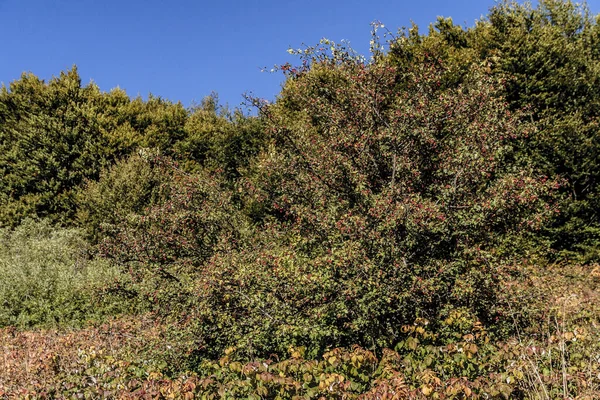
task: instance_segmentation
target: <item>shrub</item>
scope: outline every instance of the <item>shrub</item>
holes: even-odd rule
[[[188,170],[197,170],[203,167],[219,171],[231,182],[240,177],[249,164],[256,156],[264,145],[264,132],[262,120],[258,117],[246,116],[239,108],[231,111],[224,107],[218,105],[218,97],[214,94],[205,98],[200,106],[192,108],[185,126],[186,137],[174,146],[176,154]]]
[[[0,91],[0,226],[16,226],[25,217],[47,218],[65,225],[72,225],[76,212],[76,194],[87,180],[97,180],[101,170],[108,167],[116,160],[133,152],[139,147],[156,147],[166,154],[171,152],[175,143],[185,137],[184,128],[188,115],[184,106],[151,96],[146,102],[140,98],[132,100],[121,89],[105,93],[92,83],[84,87],[75,67],[46,82],[31,74],[26,74]]]
[[[321,46],[333,46],[330,54],[318,49],[303,51],[303,62],[299,67],[283,66],[289,77],[277,102],[261,108],[271,136],[270,147],[256,161],[253,174],[244,183],[249,195],[248,209],[259,224],[249,243],[233,252],[215,255],[198,285],[198,336],[206,341],[207,352],[231,344],[252,355],[282,354],[289,346],[305,346],[311,357],[335,346],[358,344],[375,350],[391,346],[400,339],[400,327],[422,316],[435,321],[444,309],[464,306],[490,327],[495,323],[501,305],[498,296],[514,249],[499,251],[500,246],[539,226],[553,211],[550,201],[555,183],[530,170],[515,170],[511,157],[514,142],[532,129],[512,114],[498,94],[499,83],[475,66],[459,88],[440,85],[448,70],[436,60],[427,60],[399,70],[380,56],[370,63],[326,41]]]
[[[0,396],[42,398],[73,396],[133,398],[157,397],[194,398],[244,398],[295,399],[326,398],[369,399],[375,398],[494,399],[571,398],[596,400],[600,394],[599,334],[598,313],[600,305],[597,272],[578,266],[543,267],[531,265],[533,279],[519,289],[539,294],[533,304],[546,314],[528,332],[504,342],[495,340],[480,322],[466,308],[446,310],[437,324],[422,318],[400,328],[399,340],[395,348],[375,352],[356,346],[332,349],[311,359],[304,347],[291,347],[280,357],[248,358],[242,349],[228,348],[214,359],[201,361],[192,372],[184,362],[187,350],[179,338],[169,334],[175,327],[144,316],[120,318],[80,330],[19,332],[10,328],[0,329],[0,337],[4,357],[0,358]],[[570,278],[559,275],[566,272]]]
[[[77,218],[79,225],[87,231],[90,239],[93,243],[97,243],[102,238],[102,234],[107,234],[110,227],[120,222],[130,214],[142,212],[144,209],[160,202],[162,197],[160,189],[165,182],[169,180],[169,174],[152,149],[140,149],[137,153],[117,162],[108,169],[102,171],[98,181],[88,181],[85,187],[79,192],[77,201],[78,211]]]
[[[599,194],[600,188],[599,164],[598,119],[600,115],[600,71],[597,67],[599,59],[600,24],[597,16],[592,15],[586,3],[561,0],[542,0],[536,3],[504,0],[492,7],[487,17],[466,29],[454,24],[450,18],[439,18],[423,36],[415,26],[407,33],[400,32],[392,42],[389,56],[392,63],[400,67],[421,61],[427,57],[441,58],[451,71],[444,83],[457,86],[472,67],[473,63],[481,63],[493,75],[507,80],[498,93],[505,98],[511,111],[518,111],[526,107],[530,111],[519,118],[523,121],[535,124],[537,130],[517,142],[517,157],[521,163],[532,166],[549,177],[559,177],[566,181],[561,187],[561,213],[548,220],[544,232],[552,248],[561,256],[592,262],[599,258],[598,247],[600,240]]]
[[[191,174],[179,169],[178,164],[167,158],[157,157],[153,159],[154,171],[158,171],[161,182],[155,190],[160,194],[155,202],[139,210],[130,207],[128,214],[124,212],[112,224],[105,224],[102,232],[103,238],[98,247],[101,255],[112,260],[131,277],[133,286],[131,290],[139,294],[140,298],[149,300],[162,315],[169,315],[176,310],[181,311],[181,305],[195,302],[196,296],[192,294],[197,280],[205,271],[207,261],[216,253],[235,248],[245,225],[244,219],[231,200],[231,192],[217,175],[204,171]],[[103,180],[98,185],[106,185]]]
[[[55,228],[47,221],[36,222],[29,219],[13,230],[7,228],[0,230],[0,326],[14,325],[21,327],[56,325],[79,323],[102,315],[111,309],[111,304],[102,302],[96,291],[117,277],[118,272],[106,260],[90,259],[87,250],[87,245],[80,231],[76,229]]]

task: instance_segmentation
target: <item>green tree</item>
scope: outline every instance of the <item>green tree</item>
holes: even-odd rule
[[[13,225],[25,216],[50,216],[61,222],[66,222],[73,214],[75,189],[84,178],[94,177],[112,156],[112,151],[99,129],[94,110],[88,99],[100,96],[98,88],[94,84],[82,88],[80,79],[75,68],[53,79],[47,84],[31,74],[26,74],[18,81],[12,82],[9,91],[5,86],[0,94],[0,102],[3,116],[0,128],[0,205],[0,220],[2,225]]]
[[[106,235],[110,235],[111,229],[130,215],[142,213],[146,208],[159,204],[164,198],[164,194],[161,188],[171,180],[170,174],[152,151],[148,149],[139,149],[138,152],[126,158],[118,160],[109,168],[102,171],[97,181],[92,180],[88,181],[83,190],[79,192],[77,202],[77,223],[87,230],[88,236],[92,243],[97,243]]]
[[[444,82],[449,85],[458,85],[474,63],[481,64],[493,74],[504,80],[504,87],[500,94],[508,100],[511,111],[528,110],[522,117],[522,121],[534,123],[538,130],[520,141],[518,160],[522,164],[531,166],[545,175],[563,178],[561,213],[547,225],[547,235],[554,247],[565,255],[579,254],[582,260],[597,259],[600,240],[599,190],[600,146],[598,131],[598,118],[600,114],[600,62],[600,30],[597,17],[592,17],[587,6],[563,0],[541,0],[535,9],[529,3],[521,4],[506,0],[492,8],[486,19],[467,29],[454,25],[450,19],[439,18],[427,35],[419,35],[415,28],[392,41],[390,55],[396,65],[403,66],[425,57],[437,58],[451,69]]]
[[[264,145],[264,124],[259,117],[246,116],[239,108],[231,111],[226,107],[219,106],[218,95],[214,94],[205,98],[200,105],[191,109],[190,114],[185,126],[185,138],[175,145],[175,151],[178,158],[187,164],[187,169],[195,169],[202,167],[219,170],[232,182],[241,176],[253,158],[257,155]]]
[[[234,204],[231,191],[223,178],[207,170],[191,173],[184,172],[172,159],[162,156],[134,157],[125,162],[118,164],[96,184],[92,184],[88,189],[92,197],[85,207],[97,211],[89,217],[92,227],[97,220],[102,222],[98,249],[100,254],[111,259],[131,276],[134,286],[130,291],[141,294],[138,299],[150,298],[152,306],[163,316],[171,316],[178,319],[195,311],[198,280],[210,266],[209,260],[217,253],[224,253],[237,246],[242,231],[246,229],[245,219]],[[107,215],[113,209],[115,216]]]
[[[77,193],[84,182],[97,180],[102,169],[107,168],[116,160],[128,155],[139,147],[150,147],[159,149],[163,154],[171,154],[175,143],[184,137],[187,111],[180,103],[174,104],[151,95],[147,102],[139,98],[131,100],[124,91],[117,89],[107,93],[101,92],[95,84],[83,85],[75,67],[46,82],[29,73],[0,90],[0,226],[14,226],[25,216],[48,218],[63,224],[72,223],[77,207]]]

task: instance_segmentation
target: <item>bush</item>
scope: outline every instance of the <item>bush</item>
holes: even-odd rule
[[[88,181],[86,185],[78,195],[78,210],[77,219],[80,226],[86,230],[92,243],[97,243],[106,234],[110,231],[110,227],[120,222],[131,213],[140,213],[146,208],[159,203],[164,196],[160,190],[163,184],[169,180],[169,174],[157,156],[151,149],[140,149],[137,153],[117,162],[108,169],[102,171],[98,181]]]
[[[256,156],[264,144],[264,132],[262,120],[257,117],[246,116],[239,108],[231,111],[224,107],[218,106],[218,98],[215,94],[205,98],[200,106],[192,108],[185,125],[186,137],[174,146],[175,153],[188,170],[198,170],[202,167],[218,170],[231,182],[240,177],[249,164]]]
[[[452,71],[443,83],[456,86],[468,75],[474,63],[481,63],[492,75],[506,80],[499,93],[508,103],[509,109],[514,112],[526,108],[530,111],[520,117],[521,121],[534,124],[537,129],[516,143],[519,163],[533,167],[549,177],[559,177],[566,181],[561,187],[561,213],[548,220],[543,234],[558,256],[593,263],[600,255],[598,249],[600,242],[600,195],[598,121],[600,114],[600,71],[597,67],[600,60],[600,26],[598,17],[592,15],[586,3],[561,0],[540,0],[534,8],[531,2],[518,2],[505,0],[492,7],[487,17],[466,29],[454,24],[450,18],[439,18],[426,35],[420,35],[417,27],[399,34],[391,43],[389,57],[393,64],[401,67],[422,61],[426,57],[440,58]]]
[[[194,305],[188,308],[189,329],[197,340],[199,357],[212,356],[232,345],[251,357],[285,353],[290,346],[303,346],[311,358],[334,347],[357,344],[374,350],[395,345],[401,336],[400,328],[422,316],[437,322],[447,310],[463,307],[491,328],[502,317],[503,282],[513,270],[506,267],[517,252],[506,245],[523,233],[537,228],[553,211],[551,200],[556,183],[529,170],[515,171],[511,159],[513,143],[532,127],[520,123],[498,96],[497,82],[476,66],[460,87],[448,89],[440,85],[447,70],[434,60],[418,63],[406,70],[398,70],[380,57],[370,64],[337,46],[331,55],[308,51],[302,67],[283,66],[290,74],[279,101],[262,109],[271,137],[270,146],[253,165],[253,172],[240,184],[248,191],[246,208],[257,223],[256,229],[226,251],[216,251],[206,259],[195,284]],[[134,234],[123,235],[122,246],[134,249]],[[161,238],[145,228],[148,238]],[[169,251],[179,251],[181,239]]]
[[[155,157],[152,162],[154,176],[160,176],[161,184],[154,189],[161,195],[141,210],[131,207],[116,207],[119,217],[111,220],[113,224],[104,224],[98,249],[101,255],[114,261],[131,277],[133,286],[129,289],[139,295],[138,300],[148,300],[161,315],[169,315],[196,301],[193,291],[198,278],[205,273],[207,261],[217,253],[224,253],[237,246],[242,231],[246,229],[245,219],[233,204],[231,192],[217,175],[204,171],[191,174],[181,170],[175,162],[166,157]],[[110,206],[118,205],[117,197],[128,202],[127,197],[98,196]],[[110,176],[106,176],[108,181],[102,181],[95,187],[104,187],[119,191],[119,186],[110,186]],[[113,172],[128,171],[117,167]],[[125,180],[126,184],[135,183]]]
[[[112,304],[102,302],[97,290],[118,276],[118,272],[106,260],[90,259],[86,250],[87,245],[80,231],[75,229],[54,228],[48,221],[35,222],[29,218],[14,230],[6,229],[0,230],[0,326],[14,325],[24,327],[70,324],[79,323],[99,316],[110,311]]]
[[[46,82],[31,74],[26,74],[6,87],[0,89],[0,227],[9,226],[14,227],[25,217],[47,218],[65,225],[72,225],[77,210],[76,194],[86,181],[98,179],[99,173],[120,158],[129,155],[139,147],[159,148],[165,154],[172,152],[174,144],[185,137],[184,127],[188,116],[187,110],[181,105],[151,96],[146,102],[140,98],[132,100],[121,90],[114,90],[108,93],[102,92],[95,84],[83,85],[75,67]]]
[[[542,312],[529,332],[506,341],[495,341],[483,324],[465,308],[446,310],[438,323],[421,318],[400,328],[400,336],[395,348],[375,352],[356,346],[334,349],[311,359],[303,347],[290,347],[281,357],[249,358],[240,349],[228,348],[214,359],[202,361],[194,366],[184,362],[191,347],[172,334],[177,327],[172,324],[162,324],[147,316],[119,318],[81,330],[20,332],[10,328],[0,329],[0,337],[5,355],[0,373],[0,395],[11,397],[52,398],[57,396],[139,398],[144,396],[186,398],[247,398],[288,399],[333,398],[362,399],[380,398],[419,399],[504,399],[561,398],[596,399],[600,397],[599,331],[598,318],[600,306],[598,267],[590,274],[589,268],[577,266],[531,266],[533,281],[518,284],[515,289],[537,294],[528,300]]]

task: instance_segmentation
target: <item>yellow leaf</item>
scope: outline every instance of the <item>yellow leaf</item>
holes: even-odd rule
[[[431,386],[427,385],[423,385],[421,388],[422,393],[426,396],[428,397],[429,396],[433,393],[433,389]]]

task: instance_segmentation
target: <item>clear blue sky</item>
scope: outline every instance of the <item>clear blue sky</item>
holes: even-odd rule
[[[260,73],[260,68],[291,61],[286,52],[289,46],[297,48],[303,43],[315,45],[322,36],[337,41],[345,38],[360,52],[367,53],[371,20],[380,20],[393,31],[414,21],[423,29],[439,15],[453,17],[455,23],[471,25],[492,7],[495,0],[382,0],[378,1],[340,0],[275,1],[271,0],[238,1],[160,0],[0,0],[0,36],[2,40],[0,63],[0,81],[6,84],[18,78],[25,71],[30,71],[45,80],[76,64],[85,83],[94,80],[103,91],[119,86],[132,96],[153,94],[189,105],[214,91],[219,93],[221,102],[236,106],[242,101],[242,93],[249,91],[272,100],[280,88],[281,74]],[[588,2],[594,14],[600,11],[600,0],[592,0]]]

